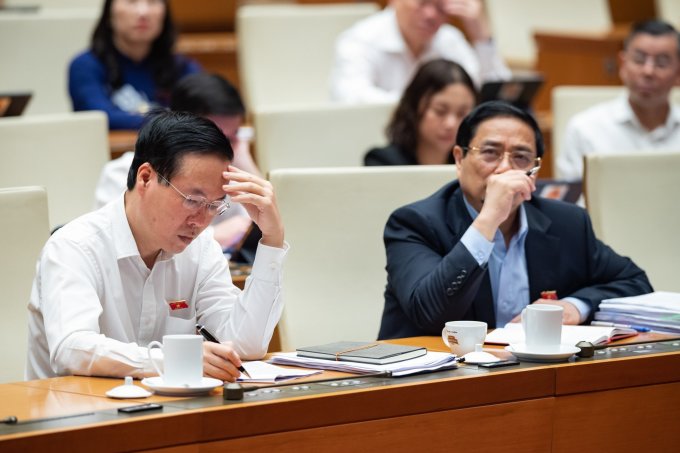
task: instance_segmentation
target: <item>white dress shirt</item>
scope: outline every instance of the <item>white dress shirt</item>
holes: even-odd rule
[[[365,102],[397,101],[419,67],[422,63],[438,58],[444,58],[458,63],[465,69],[478,86],[484,81],[504,79],[510,78],[511,73],[498,54],[495,45],[491,42],[476,43],[473,49],[459,30],[447,23],[441,26],[426,49],[416,58],[412,54],[399,30],[394,8],[389,7],[358,22],[340,35],[336,41],[334,66],[332,70],[330,84],[331,96],[334,100],[348,103]]]
[[[648,151],[680,151],[680,107],[673,105],[664,124],[651,131],[641,125],[630,105],[627,93],[613,100],[598,104],[574,116],[569,122],[565,131],[563,143],[557,161],[557,177],[568,180],[580,180],[583,176],[583,159],[586,154],[609,154]]]
[[[480,266],[487,262],[494,306],[497,326],[501,327],[512,321],[527,305],[531,304],[529,289],[529,279],[525,249],[526,239],[529,229],[525,207],[522,203],[518,208],[519,220],[519,229],[512,237],[507,247],[500,229],[496,230],[493,241],[488,240],[471,224],[460,240]],[[590,313],[590,305],[583,300],[572,297],[566,297],[561,300],[572,303],[578,311],[580,316],[579,323],[585,322]],[[479,214],[464,197],[465,205],[472,219],[476,219]]]
[[[124,198],[121,194],[116,200],[65,225],[49,239],[39,258],[29,306],[29,346],[26,378],[31,379],[73,374],[122,377],[128,375],[140,378],[155,374],[148,358],[146,345],[168,334],[194,334],[196,322],[203,324],[221,341],[233,340],[235,349],[242,358],[255,359],[264,355],[283,308],[281,289],[281,266],[288,248],[280,249],[259,245],[252,271],[242,292],[232,284],[227,262],[218,244],[206,230],[180,254],[160,253],[151,270],[142,261],[125,213]]]

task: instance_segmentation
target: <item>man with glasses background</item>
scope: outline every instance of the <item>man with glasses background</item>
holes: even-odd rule
[[[624,44],[624,49],[620,54],[620,76],[627,89],[627,93],[613,100],[596,105],[574,116],[566,127],[564,141],[557,161],[558,177],[569,180],[580,180],[583,176],[583,156],[593,153],[615,153],[645,151],[680,151],[680,106],[670,104],[671,89],[680,82],[680,34],[669,24],[655,19],[634,25]]]
[[[549,303],[564,306],[564,324],[577,324],[590,321],[600,302],[606,298],[637,295],[653,291],[645,273],[629,259],[620,256],[595,238],[587,212],[572,204],[532,196],[535,186],[535,170],[543,154],[543,139],[535,120],[527,113],[503,102],[487,102],[474,109],[463,121],[459,128],[453,152],[459,177],[427,198],[396,210],[389,218],[384,233],[388,278],[385,294],[385,305],[379,335],[380,339],[440,334],[445,322],[455,320],[476,320],[486,322],[490,328],[501,327],[507,322],[516,321],[521,310],[530,303]],[[543,291],[556,291],[559,300],[548,300],[541,297]]]
[[[100,209],[71,221],[50,237],[39,258],[29,308],[29,345],[27,378],[32,379],[71,374],[121,377],[130,375],[139,378],[155,374],[148,357],[147,344],[168,334],[194,334],[196,323],[202,324],[223,343],[204,342],[204,375],[231,381],[238,377],[241,358],[256,359],[264,355],[283,308],[281,292],[281,266],[287,250],[282,223],[271,184],[259,177],[232,166],[233,151],[227,138],[212,120],[181,112],[162,112],[151,118],[140,131],[128,177],[126,192]],[[251,275],[243,293],[231,283],[227,261],[219,245],[205,228],[229,207],[230,200],[242,204],[262,233]]]

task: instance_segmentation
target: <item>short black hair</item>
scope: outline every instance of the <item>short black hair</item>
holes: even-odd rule
[[[184,111],[203,116],[212,115],[245,116],[245,106],[239,93],[235,87],[225,79],[217,74],[201,73],[195,73],[183,77],[176,85],[171,93],[170,108],[176,111]]]
[[[646,34],[654,36],[672,35],[675,37],[677,46],[677,54],[680,58],[680,33],[670,24],[664,21],[654,19],[635,23],[632,25],[631,30],[624,42],[624,49],[628,49],[630,43],[638,34]]]
[[[419,68],[404,92],[386,129],[386,134],[390,143],[395,145],[405,152],[415,157],[419,139],[419,125],[424,113],[423,108],[423,103],[429,103],[430,98],[450,85],[460,83],[468,88],[477,102],[477,92],[474,83],[463,67],[456,63],[445,59],[435,59],[424,64]]]
[[[461,147],[465,157],[469,144],[475,135],[480,124],[487,120],[498,117],[505,117],[516,118],[529,126],[534,131],[537,156],[542,157],[544,153],[544,146],[543,137],[539,127],[536,121],[529,113],[503,101],[489,101],[479,105],[466,116],[459,127],[456,139],[456,145]]]
[[[144,163],[148,162],[159,175],[159,182],[162,182],[160,175],[169,180],[177,173],[182,158],[187,155],[213,155],[228,161],[233,160],[233,151],[228,139],[220,129],[210,120],[188,112],[176,112],[165,110],[151,112],[140,131],[135,147],[135,154],[128,175],[127,186],[128,190],[134,190],[138,169]]]

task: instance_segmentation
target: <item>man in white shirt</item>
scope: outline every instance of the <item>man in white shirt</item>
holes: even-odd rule
[[[183,77],[176,85],[171,93],[170,110],[190,112],[211,119],[229,139],[234,153],[233,163],[236,167],[258,176],[262,175],[251,157],[250,144],[252,128],[242,126],[245,115],[245,108],[240,95],[234,86],[221,76],[207,73],[195,73]],[[128,172],[134,156],[134,151],[128,151],[118,158],[108,162],[103,168],[95,192],[95,209],[102,207],[125,191]],[[238,243],[248,231],[251,226],[250,218],[240,204],[236,203],[224,215],[216,217],[212,225],[214,237],[224,249],[228,249]]]
[[[574,116],[566,128],[564,141],[557,161],[558,177],[569,180],[580,180],[583,176],[583,156],[593,153],[618,153],[648,151],[680,151],[680,106],[670,104],[670,94],[672,87],[680,82],[680,35],[672,26],[662,21],[653,20],[636,24],[625,41],[624,49],[620,54],[620,76],[627,89],[627,93],[619,98],[596,105]]]
[[[331,97],[335,100],[347,103],[397,101],[419,66],[432,59],[443,58],[459,63],[479,86],[482,81],[506,79],[512,75],[497,53],[484,14],[481,0],[392,0],[387,8],[359,22],[341,34],[336,41],[335,60],[330,82]],[[447,23],[450,17],[460,18],[474,46],[470,45],[460,31]]]
[[[29,349],[26,378],[32,379],[71,374],[121,377],[129,375],[139,378],[155,374],[148,358],[147,344],[168,334],[194,334],[196,322],[205,325],[222,343],[204,342],[204,375],[224,380],[235,381],[242,358],[256,359],[264,355],[283,306],[281,291],[281,266],[288,247],[284,242],[282,225],[271,183],[230,165],[233,155],[229,140],[212,121],[184,112],[164,112],[150,119],[140,130],[133,162],[128,175],[128,190],[112,203],[68,223],[49,239],[40,256],[29,305]],[[262,233],[251,275],[243,293],[232,284],[226,260],[219,245],[205,228],[228,206],[229,198],[243,205]]]

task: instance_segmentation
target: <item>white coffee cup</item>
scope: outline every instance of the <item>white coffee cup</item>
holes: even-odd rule
[[[163,336],[163,343],[156,341],[152,341],[148,346],[148,356],[156,372],[162,377],[164,385],[173,386],[196,386],[201,384],[203,373],[203,337],[199,335],[190,335],[167,335]],[[156,362],[151,356],[151,350],[156,347],[161,348],[164,356],[163,361],[163,370],[161,370]]]
[[[548,352],[558,349],[561,343],[561,339],[563,308],[562,306],[546,304],[533,304],[523,308],[521,316],[523,329],[525,334],[525,341],[527,349],[531,351],[542,352]]]
[[[442,340],[451,350],[451,352],[457,356],[462,356],[475,350],[475,345],[484,343],[487,331],[487,326],[486,322],[461,320],[462,321],[452,321],[446,322],[445,326],[442,331]]]

